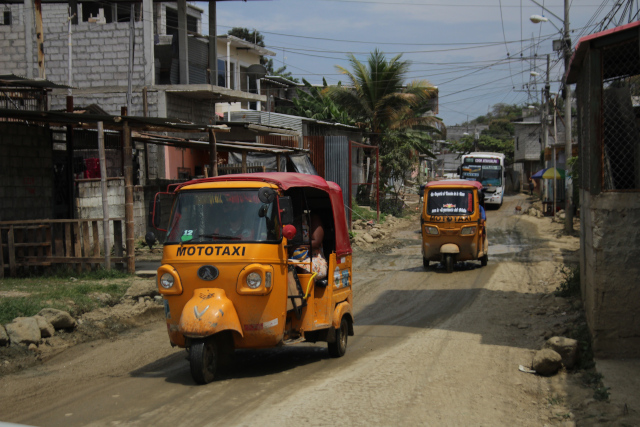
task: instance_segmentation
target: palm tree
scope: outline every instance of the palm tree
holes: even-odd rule
[[[305,89],[296,88],[297,97],[292,100],[295,106],[285,109],[287,113],[319,120],[349,125],[353,125],[354,121],[349,117],[345,110],[340,108],[331,98],[326,95],[328,88],[327,81],[323,77],[323,87],[312,86],[307,80],[302,79]]]
[[[409,70],[410,62],[401,60],[401,54],[387,60],[384,54],[376,49],[370,55],[365,65],[352,55],[348,56],[352,71],[339,66],[338,70],[347,76],[348,81],[344,86],[330,87],[327,94],[354,119],[357,125],[369,132],[371,145],[380,146],[382,158],[386,154],[380,144],[385,133],[391,131],[401,131],[413,128],[439,132],[445,130],[441,120],[434,116],[424,114],[431,108],[431,100],[437,96],[437,89],[425,80],[414,81],[405,85],[405,79]],[[373,183],[373,173],[371,169],[366,182]]]

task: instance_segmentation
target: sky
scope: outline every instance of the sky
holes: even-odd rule
[[[266,48],[274,52],[274,70],[285,64],[292,76],[322,85],[323,76],[329,85],[347,81],[335,66],[349,68],[348,55],[352,54],[363,63],[375,48],[385,53],[388,59],[402,53],[401,59],[411,62],[407,80],[425,80],[439,88],[439,116],[448,127],[486,114],[497,103],[525,105],[540,101],[546,75],[546,54],[550,55],[551,70],[549,76],[552,92],[557,92],[564,67],[562,56],[552,50],[552,40],[560,38],[564,19],[564,0],[536,0],[545,10],[530,0],[251,0],[249,1],[217,1],[217,34],[226,34],[233,26],[254,29],[263,34]],[[614,6],[616,0],[570,0],[569,18],[572,42],[574,48],[579,38],[598,31],[601,23]],[[208,35],[208,3],[194,3],[204,10],[203,32]],[[550,22],[535,24],[528,18],[534,14],[546,16]]]

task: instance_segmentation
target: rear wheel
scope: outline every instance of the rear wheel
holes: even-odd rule
[[[197,384],[206,384],[212,382],[214,378],[218,364],[218,353],[216,343],[212,336],[208,339],[196,340],[192,342],[189,353],[190,368],[192,377]]]
[[[486,266],[488,263],[488,255],[486,254],[480,258],[481,264],[481,266]]]
[[[453,272],[453,263],[454,265],[453,255],[449,254],[447,255],[445,255],[445,266],[447,273],[449,273]]]
[[[429,265],[429,260],[427,260],[427,259],[423,257],[423,265],[424,269],[428,269]]]
[[[349,328],[348,320],[343,316],[340,324],[340,328],[336,330],[336,334],[335,341],[328,343],[328,350],[331,357],[335,358],[342,357],[346,353]]]

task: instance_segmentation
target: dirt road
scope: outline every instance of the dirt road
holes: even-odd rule
[[[577,261],[578,238],[558,236],[547,220],[515,214],[514,206],[527,204],[525,195],[507,197],[501,209],[487,212],[491,248],[488,266],[481,268],[479,262],[458,263],[451,275],[437,264],[426,271],[422,268],[418,221],[396,231],[399,248],[385,252],[356,251],[354,271],[355,337],[350,337],[346,357],[330,360],[324,345],[303,345],[270,350],[237,352],[233,365],[217,381],[205,386],[193,385],[184,351],[170,348],[161,312],[157,322],[128,332],[111,341],[99,341],[75,346],[42,365],[0,379],[0,420],[40,426],[191,425],[239,426],[424,425],[559,425],[575,417],[566,406],[574,396],[565,373],[550,379],[520,372],[517,365],[529,365],[534,351],[539,349],[544,335],[563,323],[563,301],[548,294],[560,283],[559,265]]]

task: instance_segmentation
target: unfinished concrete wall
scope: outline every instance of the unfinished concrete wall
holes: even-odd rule
[[[0,126],[0,221],[53,218],[53,207],[54,187],[53,180],[52,143],[50,131],[46,127],[3,122]]]
[[[11,25],[0,25],[0,52],[2,52],[2,59],[0,62],[0,74],[14,74],[23,76],[27,76],[28,62],[26,61],[27,49],[24,18],[24,5],[11,5],[9,10],[11,11]],[[35,76],[37,76],[37,66],[32,68],[33,73],[35,69]]]
[[[78,196],[76,199],[78,218],[83,219],[88,219],[103,218],[102,202],[101,181],[98,179],[84,180],[77,181],[78,189]],[[110,218],[120,218],[124,220],[125,216],[125,193],[124,178],[111,178],[107,180],[107,194]],[[144,204],[144,190],[142,186],[133,186],[134,206],[134,235],[136,239],[144,236],[146,232],[146,210]],[[123,242],[126,241],[124,222],[123,224]],[[100,240],[103,241],[102,232],[100,228]],[[110,231],[113,232],[112,226]]]
[[[581,190],[581,261],[580,266],[582,294],[587,319],[593,338],[593,350],[598,357],[640,357],[640,314],[637,310],[640,292],[637,280],[640,275],[640,208],[640,194],[607,192],[594,196]]]

